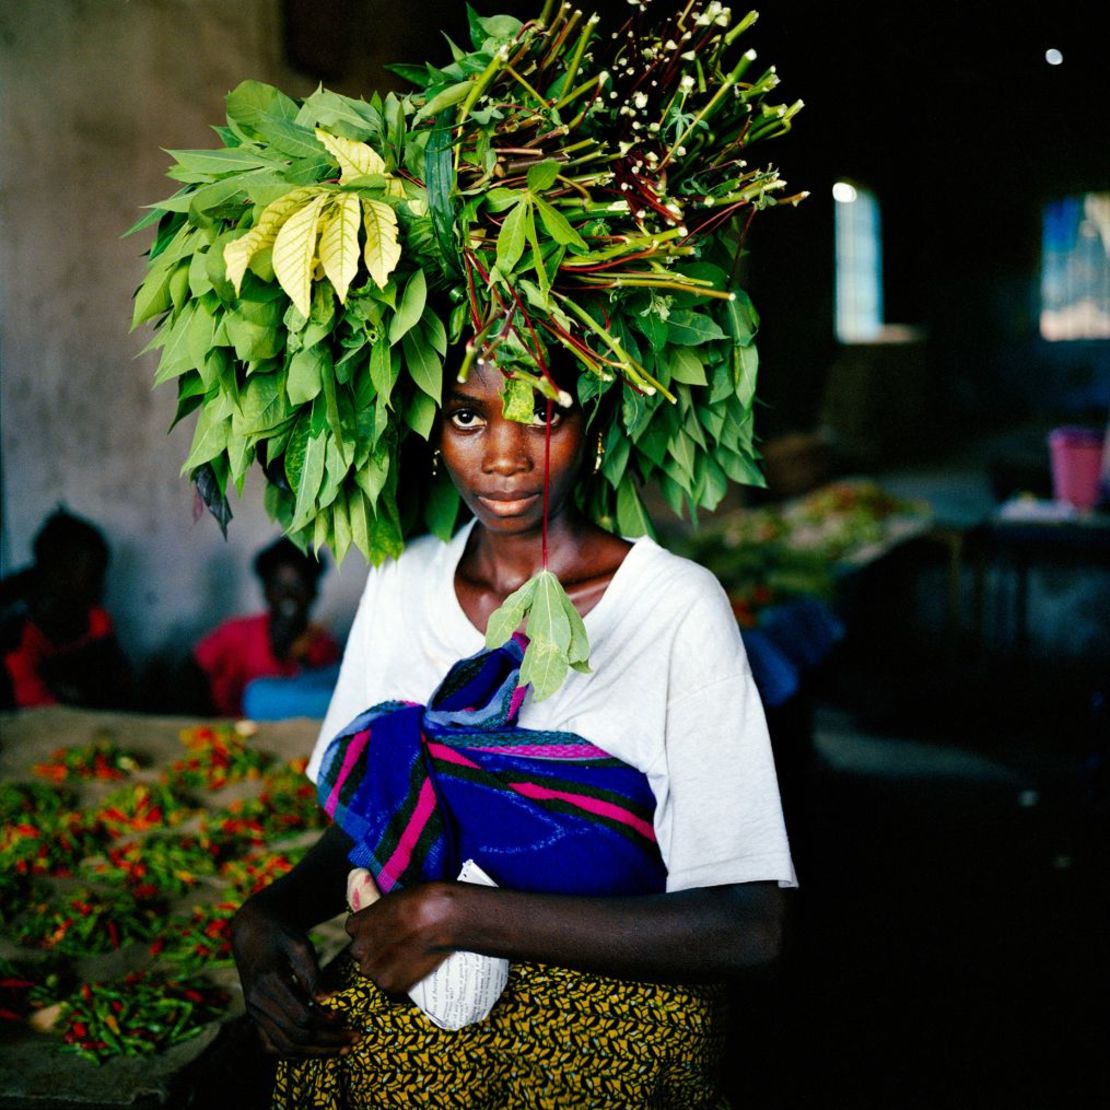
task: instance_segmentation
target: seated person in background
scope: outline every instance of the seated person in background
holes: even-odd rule
[[[192,655],[206,678],[211,710],[224,717],[243,716],[243,695],[247,685],[260,678],[290,678],[338,663],[341,648],[325,629],[310,623],[307,616],[317,594],[317,582],[325,567],[314,557],[303,553],[290,541],[283,537],[261,551],[254,560],[254,570],[262,584],[267,606],[265,613],[226,620],[197,644]]]
[[[96,708],[123,708],[131,701],[131,679],[129,667],[116,639],[111,618],[101,603],[110,553],[101,532],[94,525],[60,508],[48,517],[33,540],[34,565],[0,583],[0,708],[27,708],[61,703]]]

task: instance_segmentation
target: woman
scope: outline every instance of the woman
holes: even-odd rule
[[[213,712],[229,718],[244,715],[244,696],[250,684],[261,679],[290,679],[334,665],[340,657],[340,647],[325,629],[309,621],[309,613],[315,601],[324,564],[282,537],[258,552],[252,566],[261,584],[267,607],[265,612],[228,619],[204,636],[193,650],[193,660],[204,677],[205,699]],[[297,692],[290,690],[286,701],[295,708]],[[311,702],[311,690],[305,687],[307,702]]]
[[[353,967],[341,997],[358,996],[345,1018],[330,1007],[307,930],[342,910],[352,839],[336,824],[293,872],[246,902],[234,921],[235,950],[248,1006],[269,1049],[289,1059],[279,1069],[277,1105],[690,1106],[719,1104],[712,1076],[720,1022],[719,990],[667,984],[718,982],[774,960],[780,944],[784,887],[794,882],[763,717],[727,598],[710,574],[643,539],[631,544],[602,530],[578,513],[573,495],[593,446],[581,408],[557,409],[527,425],[504,418],[498,370],[480,364],[465,383],[450,385],[438,434],[438,455],[475,520],[446,545],[430,538],[411,544],[400,559],[371,573],[309,774],[319,773],[325,745],[350,718],[368,705],[397,698],[425,703],[453,663],[480,650],[488,617],[546,558],[590,628],[593,673],[574,673],[557,693],[539,704],[526,697],[518,721],[532,729],[571,731],[643,773],[656,802],[652,826],[666,870],[665,892],[613,897],[496,890],[447,881],[420,882],[393,892],[348,919]],[[510,986],[487,1020],[456,1034],[437,1030],[408,1003],[391,1003],[458,949],[512,960]]]

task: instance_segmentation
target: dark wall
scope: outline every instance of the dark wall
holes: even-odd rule
[[[767,5],[756,31],[765,54],[778,62],[785,89],[806,99],[806,108],[774,154],[795,185],[813,192],[802,211],[771,213],[753,228],[751,285],[764,315],[764,395],[769,404],[764,431],[814,425],[834,349],[833,316],[833,182],[843,176],[876,189],[883,211],[886,319],[923,328],[927,338],[930,409],[922,417],[940,424],[1067,414],[1104,420],[1110,399],[1110,341],[1046,344],[1038,334],[1041,207],[1047,199],[1110,187],[1110,160],[1097,106],[1106,100],[1093,5],[1076,3],[1045,5],[944,1],[893,4],[856,0],[839,4]],[[1062,50],[1064,65],[1052,67],[1043,58],[1048,46]]]

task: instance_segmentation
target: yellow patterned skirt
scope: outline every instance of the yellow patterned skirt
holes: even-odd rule
[[[486,1020],[452,1033],[437,1028],[410,1001],[392,1001],[346,959],[340,972],[342,988],[330,1004],[347,1015],[350,1025],[363,1031],[363,1041],[349,1056],[280,1062],[272,1106],[284,1109],[356,1110],[363,1107],[429,1107],[465,1110],[631,1108],[728,1108],[716,1081],[725,1023],[724,989],[631,982],[538,964],[513,964],[507,988]]]

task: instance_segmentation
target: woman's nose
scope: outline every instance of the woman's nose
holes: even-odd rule
[[[490,421],[484,443],[486,448],[483,466],[484,472],[506,475],[518,473],[532,469],[534,463],[530,452],[527,434],[527,426],[515,421],[502,419]]]

